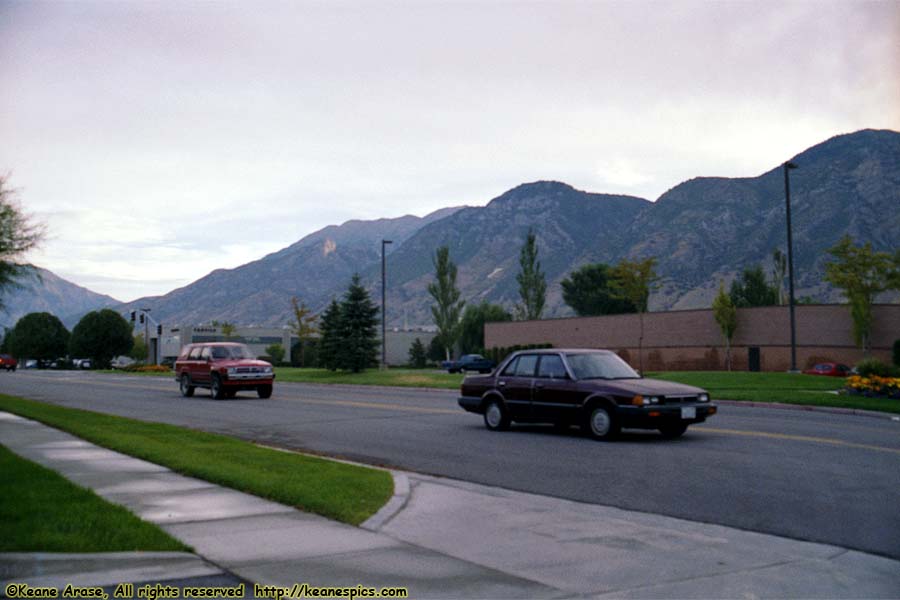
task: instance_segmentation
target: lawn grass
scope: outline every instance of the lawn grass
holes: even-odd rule
[[[263,448],[250,443],[223,436],[165,424],[152,423],[76,409],[66,408],[0,394],[0,409],[42,422],[99,445],[167,467],[177,472],[229,487],[357,526],[379,510],[393,494],[393,481],[389,472],[313,457]]]
[[[444,389],[458,389],[464,377],[462,374],[453,374],[432,369],[411,369],[393,368],[384,370],[378,369],[371,369],[358,373],[311,368],[276,367],[276,381],[333,384],[370,385],[408,387],[426,387]]]
[[[648,377],[664,379],[701,387],[709,391],[713,399],[779,403],[833,407],[900,413],[900,400],[885,398],[869,398],[859,395],[834,394],[844,386],[845,379],[819,376],[774,372],[724,372],[720,371],[700,372],[676,372],[646,373]]]
[[[154,525],[141,520],[122,507],[110,503],[88,490],[77,486],[53,471],[23,458],[0,445],[0,471],[2,475],[3,489],[0,499],[0,552],[65,552],[69,553],[129,551],[190,551],[185,546]]]

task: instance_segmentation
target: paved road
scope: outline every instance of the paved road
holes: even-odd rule
[[[691,428],[682,439],[669,441],[651,433],[633,433],[614,443],[597,443],[582,436],[574,429],[562,435],[547,427],[514,427],[511,432],[495,433],[485,430],[479,418],[458,409],[454,392],[279,384],[272,399],[262,401],[247,392],[230,401],[212,401],[203,389],[191,400],[180,397],[175,380],[87,373],[21,371],[0,376],[0,392],[151,421],[161,421],[230,435],[266,444],[324,453],[372,463],[563,498],[685,518],[824,543],[900,558],[900,422],[885,419],[759,408],[725,407],[709,423]]]

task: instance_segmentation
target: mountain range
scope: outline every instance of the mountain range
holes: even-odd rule
[[[631,196],[589,193],[560,182],[542,181],[517,186],[481,207],[447,208],[423,217],[353,221],[324,228],[279,251],[234,269],[214,271],[200,280],[162,296],[145,298],[117,306],[124,312],[138,305],[152,307],[154,316],[166,323],[199,323],[214,320],[281,327],[290,320],[290,296],[297,296],[316,312],[344,292],[352,274],[357,271],[376,299],[380,299],[380,240],[391,239],[387,260],[389,326],[431,324],[427,286],[434,276],[432,257],[436,248],[446,244],[458,269],[458,286],[467,302],[492,301],[511,307],[518,301],[518,255],[529,229],[534,230],[548,286],[546,318],[574,314],[563,302],[559,281],[581,264],[656,257],[661,286],[651,297],[650,310],[708,307],[721,279],[729,282],[742,268],[761,264],[769,272],[773,250],[786,247],[784,175],[780,164],[759,176],[743,178],[698,177],[677,185],[654,202]],[[829,139],[789,159],[799,167],[791,172],[792,215],[797,296],[825,302],[838,301],[841,295],[821,281],[827,252],[845,233],[880,250],[896,250],[900,242],[900,134],[889,130],[865,130]],[[78,312],[62,306],[62,315]]]

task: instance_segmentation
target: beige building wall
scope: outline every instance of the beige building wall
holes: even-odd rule
[[[515,345],[549,343],[556,347],[605,348],[616,351],[632,365],[647,370],[717,370],[725,368],[725,350],[723,338],[710,309],[622,315],[570,318],[485,324],[486,347],[507,347]],[[852,365],[864,357],[853,341],[851,316],[847,305],[804,305],[796,307],[797,366],[802,369],[815,362],[834,361]],[[738,309],[738,325],[732,345],[733,369],[746,371],[749,367],[749,348],[758,347],[760,351],[760,368],[767,371],[782,371],[790,368],[790,324],[788,307],[778,306]],[[890,363],[892,342],[900,337],[900,305],[875,305],[871,355]]]

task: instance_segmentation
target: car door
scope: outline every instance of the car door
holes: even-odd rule
[[[193,362],[192,379],[197,382],[207,384],[210,382],[210,346],[203,346],[200,350],[199,356],[197,360]]]
[[[532,388],[539,355],[531,354],[523,354],[510,364],[498,379],[498,385],[502,390],[512,420],[531,420],[531,400]]]
[[[577,392],[575,383],[571,380],[561,357],[557,353],[541,355],[534,381],[532,396],[532,415],[535,420],[541,422],[572,422],[576,415],[579,396]]]

